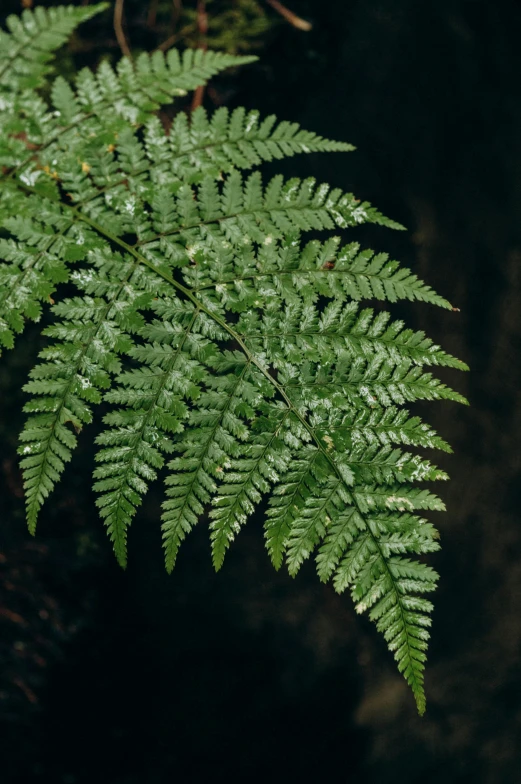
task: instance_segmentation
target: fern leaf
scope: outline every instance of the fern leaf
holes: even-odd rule
[[[2,225],[18,239],[0,239],[0,337],[0,347],[13,348],[15,335],[22,333],[27,320],[38,322],[41,318],[43,306],[52,304],[52,296],[58,285],[67,281],[69,277],[67,262],[79,260],[84,257],[93,243],[88,231],[79,229],[69,217],[64,215],[52,205],[38,203],[39,217],[9,217]]]
[[[327,521],[328,525],[318,553],[316,557],[317,571],[319,577],[322,582],[329,581],[337,569],[340,559],[346,551],[350,550],[354,542],[365,528],[365,524],[355,506],[348,506],[336,512],[333,522],[330,517]]]
[[[337,515],[339,510],[343,510],[348,502],[348,498],[342,488],[342,481],[337,477],[329,476],[323,487],[316,489],[314,493],[308,496],[304,505],[292,523],[287,546],[287,561],[290,574],[295,575],[305,559],[309,557],[317,545],[324,537],[333,517]]]
[[[59,478],[77,443],[77,435],[92,419],[91,405],[101,402],[103,391],[111,385],[112,376],[121,370],[119,355],[130,351],[132,344],[130,335],[142,324],[135,306],[143,304],[142,290],[132,287],[132,278],[136,276],[136,266],[112,256],[109,270],[104,256],[100,253],[97,257],[98,274],[89,269],[89,274],[77,272],[74,277],[77,284],[83,291],[96,293],[96,299],[88,296],[66,299],[53,307],[53,313],[61,320],[44,331],[44,335],[55,339],[55,343],[42,351],[39,356],[45,360],[31,371],[31,381],[23,388],[33,397],[23,409],[30,414],[20,437],[23,444],[19,451],[23,458],[21,462],[25,485],[29,529],[34,533],[40,508]]]
[[[357,484],[384,484],[403,483],[415,481],[435,481],[448,479],[446,473],[433,466],[429,461],[423,460],[417,455],[413,455],[402,450],[388,446],[383,447],[379,445],[357,446],[342,455],[342,462],[347,464],[354,475]]]
[[[77,26],[108,7],[108,3],[99,3],[92,6],[77,7],[71,6],[60,6],[47,9],[39,6],[33,10],[25,9],[19,17],[13,15],[7,16],[7,25],[9,33],[0,30],[0,88],[4,88],[21,90],[41,86],[44,77],[50,70],[48,64],[54,52],[64,44]]]
[[[421,368],[413,366],[408,362],[403,362],[394,367],[389,361],[378,357],[369,361],[362,357],[353,358],[341,354],[335,364],[329,367],[305,363],[302,369],[286,364],[281,372],[281,384],[290,391],[299,392],[301,404],[314,409],[323,399],[332,399],[338,407],[346,408],[357,407],[375,408],[379,406],[387,407],[396,404],[401,405],[418,400],[435,400],[446,399],[465,404],[466,400],[463,396],[446,386],[429,373],[423,373]]]
[[[398,228],[398,224],[388,220],[367,204],[361,208],[353,197],[336,189],[330,192],[328,185],[317,186],[312,178],[302,181],[294,179],[285,182],[281,176],[274,177],[263,190],[260,174],[254,173],[243,182],[240,174],[233,170],[222,188],[220,202],[214,201],[210,212],[206,205],[208,201],[200,196],[210,184],[201,183],[199,194],[187,185],[180,186],[176,199],[177,210],[171,212],[171,222],[165,225],[162,232],[144,244],[144,248],[150,250],[160,247],[159,239],[168,235],[179,235],[180,240],[191,244],[205,240],[210,244],[217,242],[222,246],[223,241],[238,247],[249,241],[263,244],[267,237],[276,238],[292,232],[331,229],[337,226],[344,228],[368,221]],[[166,191],[155,193],[155,205],[165,201],[165,213],[172,194]]]
[[[19,118],[17,132],[23,131],[27,143],[41,149],[43,165],[51,165],[56,159],[57,150],[70,152],[76,158],[85,148],[84,139],[97,140],[106,148],[116,143],[120,133],[129,127],[129,122],[134,126],[144,123],[162,105],[170,103],[177,97],[204,84],[212,77],[223,70],[255,61],[253,56],[234,56],[219,52],[186,50],[182,56],[174,48],[165,54],[157,50],[154,54],[141,53],[134,64],[124,57],[114,70],[106,61],[102,62],[96,73],[84,68],[77,76],[74,90],[59,76],[50,90],[54,111],[48,112],[42,104],[39,113],[33,104],[30,113],[38,120],[20,124]],[[36,176],[32,155],[27,156],[27,147],[18,144],[19,154],[9,163],[25,173],[25,178]]]
[[[215,501],[211,514],[212,550],[214,565],[217,570],[221,567],[226,550],[247,520],[253,513],[263,494],[268,492],[273,484],[279,481],[281,473],[286,471],[291,459],[291,453],[285,448],[280,435],[280,430],[289,414],[288,410],[281,409],[270,410],[270,415],[259,418],[252,429],[255,434],[249,441],[248,445],[239,444],[238,457],[232,457]]]
[[[288,469],[270,497],[265,524],[265,535],[267,548],[273,564],[277,570],[281,567],[288,544],[288,538],[301,509],[307,498],[314,494],[327,475],[327,470],[324,464],[320,451],[315,448],[310,446],[301,448],[293,458]]]
[[[154,165],[154,176],[158,182],[166,182],[174,178],[189,182],[199,182],[206,175],[214,176],[237,169],[249,169],[259,166],[262,162],[285,158],[301,153],[351,151],[353,147],[347,143],[331,141],[299,128],[298,124],[285,122],[276,124],[276,117],[270,116],[261,122],[257,111],[246,112],[242,107],[231,112],[222,106],[210,118],[201,106],[190,115],[180,112],[175,118],[168,136],[157,118],[153,118],[146,124],[145,141],[149,158]]]
[[[219,478],[230,464],[231,456],[239,457],[238,440],[247,437],[247,425],[240,413],[241,400],[249,383],[247,377],[250,365],[242,356],[229,354],[222,357],[213,357],[213,367],[220,370],[220,375],[213,379],[207,379],[208,389],[198,400],[198,407],[190,413],[191,430],[176,444],[176,449],[182,454],[168,463],[169,474],[166,480],[168,500],[163,503],[162,527],[167,571],[173,570],[180,544],[191,530],[217,490]]]
[[[445,299],[434,292],[431,287],[427,285],[408,269],[400,266],[398,262],[389,260],[388,254],[382,253],[376,254],[368,249],[359,253],[359,246],[356,242],[343,248],[334,261],[334,265],[330,271],[334,273],[330,279],[336,275],[340,277],[341,283],[347,295],[354,300],[374,298],[380,300],[395,302],[401,299],[418,300],[449,309],[453,309],[451,304]]]
[[[338,412],[328,415],[317,415],[315,419],[317,432],[323,441],[326,437],[338,452],[356,444],[375,445],[403,444],[409,446],[415,446],[451,452],[451,447],[430,427],[418,417],[410,417],[405,409],[399,409],[392,406],[387,408],[354,409],[348,413]]]
[[[111,427],[97,437],[97,441],[103,448],[97,453],[97,460],[100,464],[93,474],[97,481],[93,487],[100,495],[97,503],[108,530],[119,563],[126,567],[126,532],[149,482],[155,479],[164,462],[163,454],[173,452],[173,443],[169,435],[182,432],[188,412],[186,401],[196,399],[200,393],[199,382],[203,375],[199,363],[191,358],[185,348],[199,312],[194,309],[187,326],[181,326],[171,335],[168,344],[153,344],[143,348],[138,346],[131,349],[129,353],[132,358],[145,363],[145,367],[121,374],[118,378],[119,386],[104,397],[109,401],[125,406],[106,415],[103,421]]]
[[[161,105],[170,102],[174,96],[179,96],[204,84],[216,74],[231,67],[254,62],[257,58],[250,56],[235,56],[220,52],[197,50],[186,50],[181,56],[177,49],[171,49],[165,54],[157,50],[151,55],[141,52],[134,65],[124,57],[115,70],[106,63],[102,63],[95,78],[86,68],[80,72],[77,81],[78,101],[84,112],[100,115],[107,104],[115,105],[119,114],[134,122],[141,122]]]
[[[445,507],[442,501],[435,495],[428,490],[416,487],[406,487],[398,485],[392,486],[377,487],[371,486],[354,488],[353,496],[362,513],[377,511],[397,511],[412,512],[416,510],[444,511]]]
[[[329,456],[330,473],[323,484],[307,497],[299,513],[293,521],[288,537],[287,556],[289,573],[294,574],[322,541],[317,558],[317,568],[320,579],[327,580],[332,576],[335,589],[340,592],[350,587],[357,612],[368,612],[383,635],[415,697],[420,715],[425,709],[423,675],[430,620],[428,614],[433,606],[416,594],[434,590],[437,576],[429,566],[400,556],[395,553],[424,553],[437,549],[436,534],[430,526],[412,515],[370,515],[358,498],[357,487],[369,478],[359,474],[353,461],[338,463]],[[390,478],[384,474],[381,478],[384,483]],[[403,499],[396,505],[402,509]],[[372,455],[366,455],[370,464]],[[423,503],[429,503],[424,496]]]
[[[398,664],[398,668],[412,689],[420,715],[425,713],[424,670],[429,633],[430,619],[428,615],[433,605],[418,595],[435,589],[438,576],[434,570],[422,563],[397,556],[384,557],[378,539],[368,533],[361,533],[340,563],[334,578],[335,589],[340,592],[349,587],[358,613],[369,611],[370,617],[384,637]]]
[[[466,369],[466,365],[389,313],[360,305],[361,300],[417,300],[448,309],[453,307],[408,269],[353,242],[343,247],[338,236],[302,243],[304,232],[352,229],[364,223],[403,228],[354,196],[309,179],[285,179],[279,174],[263,184],[257,165],[302,153],[350,150],[350,145],[326,140],[295,125],[241,109],[176,113],[170,133],[164,131],[156,114],[158,107],[199,86],[221,70],[252,60],[205,51],[156,53],[80,71],[74,86],[59,77],[39,95],[52,53],[77,24],[105,6],[27,11],[0,36],[0,85],[4,117],[0,133],[0,345],[10,348],[28,320],[38,322],[49,305],[54,321],[42,331],[47,342],[24,390],[30,394],[20,448],[29,528],[34,534],[38,513],[71,458],[80,431],[92,420],[97,404],[109,405],[99,437],[94,476],[99,508],[120,565],[126,566],[128,528],[149,486],[168,460],[161,524],[167,571],[173,569],[181,543],[207,511],[213,562],[218,570],[232,541],[266,496],[265,541],[275,568],[285,561],[292,575],[314,554],[319,578],[352,595],[357,612],[369,612],[412,689],[420,712],[425,709],[423,677],[432,604],[423,597],[435,587],[437,574],[418,558],[439,549],[436,530],[419,514],[444,509],[443,502],[420,483],[447,478],[445,473],[414,452],[415,447],[451,450],[446,441],[407,408],[417,400],[467,400],[424,368]]]
[[[324,359],[324,355],[332,357],[347,350],[353,357],[361,356],[369,358],[378,357],[395,364],[410,362],[417,365],[436,365],[453,367],[463,370],[469,369],[464,363],[443,351],[422,333],[405,329],[402,321],[390,322],[390,313],[381,312],[376,315],[372,309],[360,310],[355,302],[345,303],[341,300],[335,300],[321,311],[312,304],[301,307],[287,306],[283,314],[279,311],[267,312],[260,324],[249,317],[245,324],[245,332],[238,324],[238,332],[246,336],[250,345],[262,345],[275,365],[285,357],[302,357],[312,360]]]
[[[324,242],[313,240],[300,250],[297,236],[290,236],[280,241],[271,240],[263,245],[255,259],[245,253],[231,258],[224,265],[222,256],[211,266],[188,271],[190,283],[196,290],[214,289],[221,299],[234,295],[233,288],[243,291],[274,290],[290,305],[303,299],[306,303],[315,302],[320,295],[344,301],[348,300],[375,299],[395,302],[401,299],[419,300],[452,310],[451,304],[435,292],[408,269],[401,267],[397,261],[389,261],[386,254],[375,254],[371,251],[359,251],[359,243],[352,243],[340,249],[340,238],[333,237]]]

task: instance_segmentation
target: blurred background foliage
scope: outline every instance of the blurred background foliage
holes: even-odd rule
[[[426,718],[418,719],[406,688],[370,624],[355,616],[349,600],[318,584],[311,564],[294,580],[272,570],[262,546],[262,511],[234,545],[219,576],[212,573],[206,529],[201,525],[186,543],[173,576],[163,573],[157,524],[159,494],[151,493],[130,534],[130,568],[123,574],[115,564],[88,490],[93,458],[86,441],[46,509],[35,541],[24,529],[21,482],[14,452],[21,423],[19,390],[40,346],[34,332],[26,335],[24,352],[2,357],[0,443],[0,718],[4,743],[3,782],[51,782],[55,784],[162,784],[176,778],[222,782],[243,778],[300,781],[338,779],[354,784],[502,784],[521,780],[521,530],[520,526],[521,334],[521,4],[516,0],[288,0],[288,7],[266,0],[157,1],[127,0],[118,7],[124,40],[134,53],[162,46],[207,46],[260,54],[259,63],[218,78],[197,100],[208,106],[241,104],[297,122],[318,133],[357,144],[358,152],[345,156],[316,156],[284,162],[286,174],[315,176],[369,200],[410,230],[397,234],[373,227],[356,229],[356,239],[377,250],[389,250],[458,306],[461,313],[447,314],[410,304],[394,310],[472,366],[470,375],[453,380],[472,403],[468,411],[449,404],[416,406],[453,445],[455,453],[438,461],[453,479],[442,493],[449,511],[437,518],[444,550],[433,560],[442,577],[437,595],[427,688],[430,700]],[[57,70],[69,76],[75,68],[120,56],[113,8],[84,26],[58,58]],[[2,0],[0,18],[23,7],[19,0]]]

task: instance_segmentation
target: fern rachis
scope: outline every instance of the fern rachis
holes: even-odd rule
[[[370,613],[424,712],[423,672],[432,604],[422,596],[435,588],[437,574],[422,561],[410,558],[438,550],[436,530],[417,512],[445,508],[436,495],[414,483],[447,479],[446,474],[407,448],[451,448],[405,406],[419,399],[466,401],[423,368],[440,365],[464,370],[466,365],[386,313],[360,308],[360,300],[417,300],[450,309],[450,304],[398,263],[335,238],[305,242],[302,234],[371,222],[400,229],[368,204],[327,185],[276,176],[264,185],[260,173],[241,174],[265,161],[313,151],[346,151],[352,148],[246,110],[178,113],[166,134],[154,112],[181,91],[197,87],[218,70],[246,60],[208,52],[141,55],[134,66],[124,58],[115,70],[103,63],[97,73],[82,70],[75,89],[59,77],[51,84],[49,107],[37,93],[52,51],[73,27],[97,8],[24,12],[21,24],[13,20],[0,61],[0,90],[5,116],[0,142],[2,179],[0,256],[0,343],[10,349],[27,320],[38,321],[49,304],[54,321],[43,333],[50,339],[24,390],[30,395],[20,449],[30,530],[34,533],[39,511],[72,456],[78,433],[92,421],[94,408],[102,401],[115,407],[104,418],[94,476],[99,508],[120,563],[126,565],[128,527],[150,484],[164,468],[166,490],[161,523],[167,570],[172,570],[182,541],[208,509],[214,567],[221,568],[225,553],[263,495],[269,497],[265,526],[266,546],[276,569],[284,562],[295,575],[305,560],[315,556],[319,578],[341,591],[350,589],[357,611]],[[35,24],[47,53],[41,60],[22,60]],[[63,283],[77,291],[63,299]]]

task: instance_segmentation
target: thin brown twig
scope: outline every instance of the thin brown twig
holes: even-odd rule
[[[12,681],[23,693],[29,702],[33,704],[37,703],[38,699],[35,694],[25,683],[22,679],[18,677],[14,677]]]
[[[201,42],[199,48],[206,50],[207,48],[206,35],[208,31],[208,18],[205,0],[197,0],[197,26],[198,32],[201,38]],[[205,85],[203,84],[196,88],[193,98],[191,107],[191,111],[193,111],[202,105],[204,97]]]
[[[158,4],[159,0],[150,0],[147,16],[147,21],[146,23],[149,28],[155,27],[156,22],[157,18]]]
[[[278,0],[267,0],[265,1],[285,19],[297,29],[308,32],[312,29],[312,24],[298,16],[286,7]]]
[[[174,33],[181,16],[183,9],[182,0],[173,0],[171,19],[171,25],[172,33]]]
[[[131,51],[123,30],[123,20],[124,0],[116,0],[114,8],[114,22],[113,20],[115,34],[122,53],[130,59],[132,59]]]
[[[165,51],[175,44],[178,41],[189,34],[194,32],[196,28],[192,25],[187,25],[179,31],[168,38],[156,48],[161,51]]]

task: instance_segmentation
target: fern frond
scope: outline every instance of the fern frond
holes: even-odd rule
[[[131,126],[135,127],[144,123],[162,105],[171,103],[174,99],[204,84],[215,75],[226,69],[256,61],[254,56],[233,56],[226,53],[187,49],[182,55],[174,48],[165,53],[157,51],[150,55],[142,52],[133,63],[126,58],[122,59],[115,69],[104,60],[95,73],[86,68],[78,73],[75,88],[59,76],[51,86],[52,112],[34,95],[24,98],[23,114],[18,113],[14,125],[15,139],[9,139],[9,166],[25,173],[25,180],[38,174],[31,154],[27,155],[27,145],[40,150],[40,164],[52,167],[58,152],[72,154],[77,160],[78,154],[85,151],[84,139],[95,140],[105,148],[116,143],[120,133]],[[26,141],[21,145],[16,139],[21,131]]]
[[[141,242],[144,252],[167,250],[169,238],[179,241],[187,247],[189,257],[197,252],[202,243],[214,248],[243,247],[251,242],[261,244],[292,232],[329,229],[339,226],[344,228],[366,222],[372,222],[397,228],[398,224],[385,218],[367,203],[360,205],[354,197],[323,184],[317,187],[313,177],[303,181],[296,179],[286,181],[280,176],[275,176],[264,189],[260,174],[255,172],[244,181],[238,171],[232,171],[221,189],[213,180],[205,178],[197,190],[184,184],[178,190],[174,201],[169,191],[154,191],[153,209],[162,215],[161,225],[156,224],[156,236],[144,236]]]
[[[428,614],[432,609],[432,604],[420,595],[435,589],[438,576],[432,568],[422,563],[393,555],[386,557],[380,539],[374,533],[366,532],[357,535],[353,530],[354,540],[338,567],[334,579],[335,588],[339,593],[350,587],[356,611],[360,613],[369,611],[369,616],[383,635],[398,664],[398,668],[412,689],[421,716],[425,711],[424,678],[423,674],[431,622]]]
[[[378,356],[368,361],[364,356],[358,356],[353,359],[349,353],[340,353],[337,360],[323,366],[318,363],[305,362],[301,368],[285,363],[280,372],[280,384],[292,394],[304,408],[314,409],[324,400],[331,400],[338,409],[387,407],[395,405],[401,405],[418,400],[439,400],[444,399],[466,404],[466,400],[463,396],[451,389],[429,373],[423,373],[421,367],[414,366],[409,362],[401,362],[395,365],[387,359]]]
[[[370,250],[359,251],[359,246],[356,242],[343,248],[334,261],[332,271],[340,276],[341,283],[347,295],[354,300],[367,299],[373,298],[393,302],[403,299],[422,301],[452,310],[451,304],[445,299],[441,297],[409,270],[403,267],[396,261],[390,261],[387,253],[376,254]],[[334,275],[325,279],[331,282],[334,278]]]
[[[33,203],[38,213],[31,217],[31,208],[27,209],[28,215],[6,218],[2,224],[16,239],[0,239],[0,337],[0,345],[10,349],[14,346],[15,336],[23,331],[26,320],[38,322],[42,314],[42,306],[52,304],[52,295],[60,283],[65,283],[69,277],[67,262],[81,260],[93,245],[93,238],[88,229],[77,226],[69,215],[65,215],[55,203],[37,201]]]
[[[332,413],[322,414],[316,413],[313,420],[320,437],[332,442],[335,449],[340,451],[356,444],[374,445],[400,444],[452,452],[451,447],[430,427],[418,417],[409,417],[407,410],[392,406],[388,408],[354,409],[346,413],[336,411]]]
[[[342,480],[338,477],[328,476],[328,480],[320,487],[316,488],[314,493],[308,495],[302,507],[292,523],[287,545],[287,561],[290,574],[295,575],[305,560],[309,558],[314,549],[326,534],[327,528],[331,522],[331,516],[336,517],[340,511],[344,509],[349,502],[349,498],[344,489]]]
[[[444,511],[445,507],[443,503],[436,495],[425,489],[400,485],[380,487],[359,487],[354,489],[353,496],[359,509],[363,513],[375,511],[401,511],[410,512],[418,510]]]
[[[155,344],[132,348],[129,353],[132,358],[146,363],[144,367],[121,374],[118,378],[119,386],[104,396],[108,401],[125,406],[105,416],[105,424],[112,426],[96,438],[102,448],[96,458],[100,464],[93,474],[97,481],[93,488],[101,494],[97,503],[108,530],[119,564],[126,566],[126,532],[143,494],[147,491],[149,481],[153,481],[164,462],[163,455],[173,451],[172,434],[182,432],[188,412],[186,402],[199,397],[202,370],[198,362],[190,357],[189,338],[199,312],[191,308],[188,323],[173,331],[167,344]]]
[[[168,134],[155,115],[157,108],[224,69],[250,60],[205,51],[157,53],[79,73],[74,87],[59,77],[49,87],[51,105],[34,90],[48,70],[49,55],[74,25],[101,7],[27,11],[0,39],[0,88],[5,109],[0,136],[0,221],[0,344],[10,348],[28,320],[39,321],[48,305],[54,321],[42,331],[48,341],[24,390],[30,395],[20,449],[29,527],[34,534],[38,513],[71,458],[80,431],[92,421],[97,404],[110,406],[99,436],[94,476],[99,508],[120,565],[126,566],[128,528],[150,484],[165,467],[166,493],[161,520],[166,567],[171,572],[183,540],[208,510],[213,563],[218,570],[234,538],[266,497],[265,541],[275,568],[285,562],[293,575],[313,554],[319,577],[341,591],[350,589],[357,612],[367,612],[387,642],[423,713],[425,706],[423,678],[431,604],[422,595],[435,589],[436,572],[417,558],[438,550],[437,531],[418,513],[443,510],[443,502],[420,483],[447,479],[446,474],[413,451],[417,447],[451,451],[446,441],[407,408],[417,400],[467,401],[425,368],[467,369],[465,364],[389,313],[360,306],[360,300],[418,300],[451,310],[451,304],[399,263],[352,243],[342,246],[338,237],[302,243],[303,232],[353,228],[364,223],[403,228],[354,196],[309,179],[286,179],[277,175],[264,184],[259,172],[243,175],[263,162],[307,152],[349,150],[351,145],[325,140],[296,126],[241,109],[177,113]],[[24,52],[37,34],[40,48]]]
[[[62,158],[62,167],[57,169],[57,177],[66,184],[71,199],[78,200],[86,217],[104,224],[113,234],[120,235],[131,227],[138,230],[139,244],[143,253],[153,260],[158,255],[182,254],[185,264],[206,245],[213,251],[245,246],[250,242],[261,244],[295,231],[324,230],[339,226],[344,228],[366,222],[372,222],[396,228],[398,224],[385,218],[367,203],[360,205],[354,197],[325,185],[316,186],[314,178],[285,180],[277,175],[263,188],[260,174],[255,172],[244,181],[239,172],[232,171],[222,187],[206,176],[197,188],[185,184],[172,188],[145,188],[139,180],[127,182],[128,171],[123,168],[119,178],[124,187],[103,193],[95,199],[93,187],[106,186],[104,181],[92,181],[89,164],[85,166],[75,158]],[[143,225],[135,225],[135,215],[143,215]],[[140,166],[141,172],[147,168],[144,162]],[[146,218],[151,212],[152,220]]]
[[[61,6],[46,8],[39,6],[33,10],[26,8],[19,17],[12,15],[7,17],[8,33],[0,30],[0,89],[12,91],[40,87],[50,69],[48,64],[56,50],[64,44],[76,27],[108,7],[108,3],[99,3],[92,6],[75,7],[71,6]]]
[[[143,324],[136,308],[144,304],[142,274],[135,263],[129,263],[105,251],[92,254],[93,270],[74,273],[74,281],[86,296],[63,300],[52,308],[59,320],[43,333],[56,341],[41,352],[40,356],[44,361],[31,370],[31,380],[23,389],[33,397],[23,409],[30,414],[20,437],[23,444],[20,448],[26,496],[29,528],[34,533],[40,508],[59,478],[77,443],[77,435],[92,419],[91,405],[101,402],[103,392],[111,385],[112,377],[121,370],[119,354],[130,353],[133,343],[131,336]]]
[[[373,445],[371,446],[357,446],[343,454],[343,462],[348,465],[354,476],[357,484],[391,484],[396,482],[401,483],[416,481],[435,481],[448,479],[447,474],[434,466],[428,461],[422,459],[417,455],[413,455],[402,450],[388,446]]]
[[[258,111],[247,112],[242,106],[230,113],[226,107],[220,107],[210,119],[205,110],[200,106],[190,116],[181,111],[175,118],[167,136],[158,118],[152,118],[147,124],[144,137],[148,157],[153,167],[153,177],[160,184],[177,178],[186,182],[199,182],[205,175],[218,176],[236,169],[251,169],[266,161],[276,160],[302,153],[325,152],[345,152],[355,149],[346,143],[327,140],[311,132],[300,129],[299,124],[286,122],[277,123],[275,116],[270,116],[261,121]]]
[[[354,357],[361,356],[371,359],[379,357],[393,364],[410,363],[417,365],[436,365],[467,369],[465,364],[443,351],[422,333],[406,329],[402,321],[390,322],[390,314],[386,312],[375,313],[371,308],[360,311],[356,302],[346,303],[337,299],[323,309],[311,304],[301,307],[287,306],[283,312],[266,309],[262,321],[254,319],[251,313],[239,323],[237,331],[245,337],[251,346],[262,346],[274,364],[294,356],[316,361],[347,351]]]
[[[388,255],[383,253],[377,254],[369,250],[359,252],[360,246],[356,242],[340,248],[340,238],[333,237],[323,242],[313,240],[300,249],[297,237],[291,237],[280,242],[267,242],[254,259],[243,254],[226,262],[222,257],[212,266],[190,270],[190,283],[198,290],[213,288],[222,295],[226,288],[240,288],[241,292],[273,289],[289,303],[296,302],[296,294],[306,302],[315,302],[320,295],[342,300],[378,299],[395,302],[401,299],[419,300],[452,310],[451,304],[441,297],[409,270],[395,261],[389,261]]]
[[[286,545],[288,568],[293,575],[322,541],[317,558],[317,571],[322,580],[333,578],[335,589],[340,592],[350,587],[357,612],[370,611],[370,616],[384,636],[414,694],[420,714],[425,710],[423,674],[428,635],[430,603],[418,598],[416,594],[434,590],[437,576],[430,567],[395,554],[430,552],[437,549],[436,534],[433,528],[413,515],[373,515],[358,497],[357,488],[369,479],[360,473],[356,461],[335,459],[328,455],[329,475],[308,495],[291,525]],[[430,478],[447,478],[440,472],[433,472],[425,466]],[[424,498],[419,503],[435,505],[434,498]],[[384,484],[393,479],[384,473],[379,478]],[[403,508],[408,490],[396,506]],[[385,491],[389,494],[391,488],[388,484]],[[410,508],[416,508],[411,500]]]
[[[95,76],[86,68],[80,72],[77,78],[77,102],[82,112],[95,114],[100,117],[108,105],[115,108],[118,114],[134,123],[141,122],[163,104],[171,102],[174,96],[184,95],[202,85],[218,73],[231,67],[254,62],[257,58],[250,56],[233,56],[222,52],[206,51],[202,49],[187,50],[181,55],[177,49],[172,48],[165,54],[159,50],[152,54],[140,53],[134,65],[126,58],[122,59],[115,70],[106,62],[102,63]]]
[[[198,407],[191,412],[189,420],[191,427],[176,445],[180,455],[168,464],[169,474],[166,480],[166,495],[168,500],[163,503],[162,528],[167,572],[173,570],[180,544],[196,523],[217,490],[219,477],[231,465],[230,458],[239,456],[238,443],[247,436],[248,431],[246,423],[241,415],[241,401],[248,384],[247,375],[250,369],[250,362],[240,355],[228,353],[222,357],[214,357],[212,365],[221,373],[216,377],[207,379],[208,389],[199,398]],[[220,548],[214,545],[214,558],[222,560]]]
[[[270,416],[265,415],[256,420],[248,445],[238,444],[238,457],[231,457],[211,513],[212,549],[214,565],[217,570],[221,567],[227,549],[249,517],[254,513],[256,506],[262,498],[280,478],[280,474],[285,472],[291,460],[291,453],[284,444],[281,431],[290,412],[286,409],[270,409]]]

